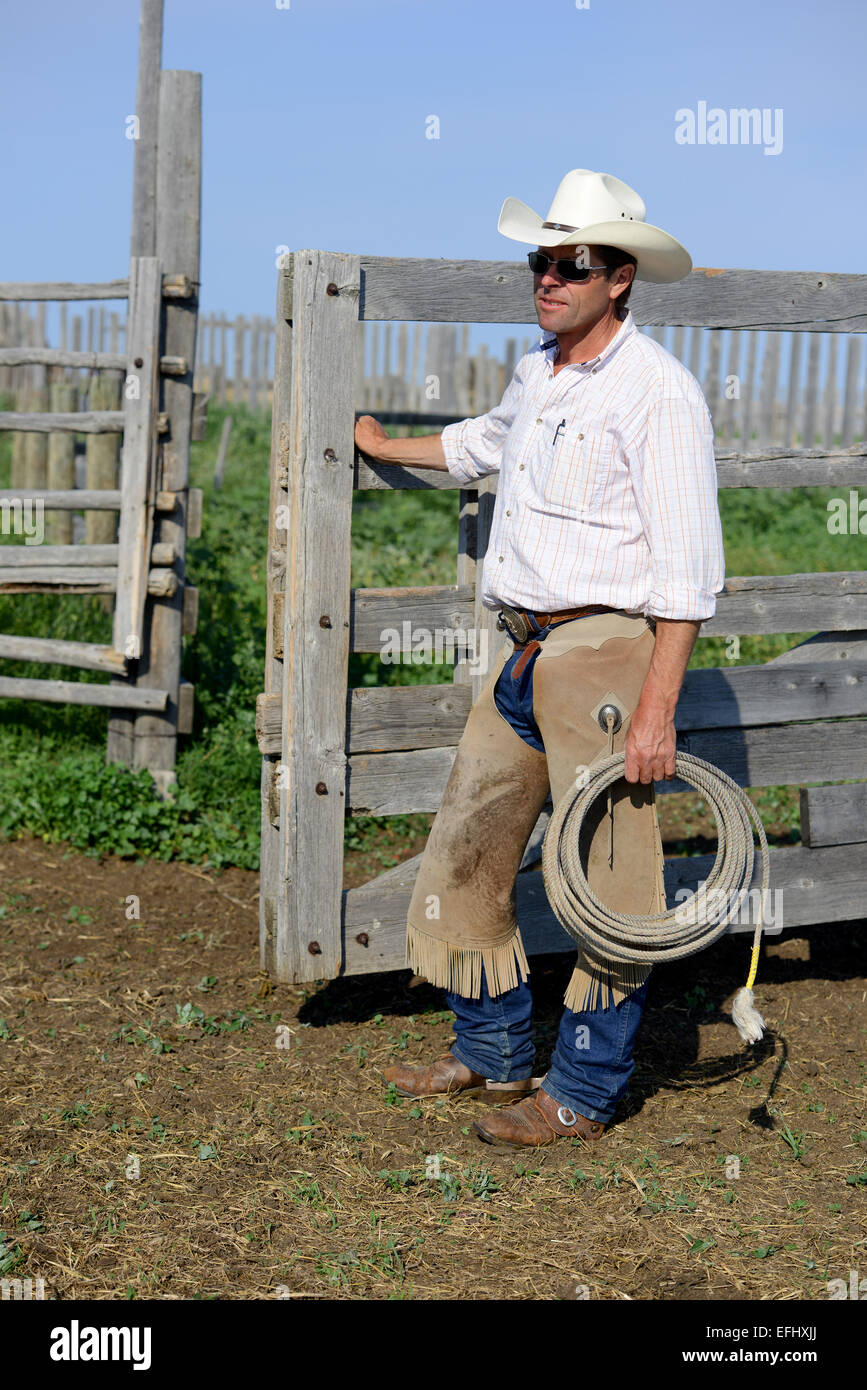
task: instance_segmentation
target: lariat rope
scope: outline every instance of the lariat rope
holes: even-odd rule
[[[624,775],[625,755],[610,754],[586,771],[577,789],[569,789],[554,808],[543,843],[542,864],[546,894],[561,925],[580,942],[595,963],[618,961],[650,964],[683,958],[705,949],[725,933],[729,923],[736,918],[752,880],[755,856],[753,828],[758,836],[762,861],[762,887],[747,983],[737,992],[731,1016],[742,1038],[749,1043],[760,1041],[765,1024],[754,1005],[753,988],[758,966],[762,920],[769,879],[767,838],[758,812],[743,790],[719,768],[688,753],[676,753],[676,775],[701,793],[710,805],[717,825],[718,849],[711,872],[692,897],[665,912],[641,915],[621,913],[607,907],[591,890],[580,860],[579,842],[582,825],[594,801]],[[608,812],[613,836],[613,808],[609,789]]]

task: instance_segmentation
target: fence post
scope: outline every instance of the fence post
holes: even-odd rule
[[[858,371],[860,364],[861,340],[853,335],[848,335],[844,401],[841,425],[841,447],[849,447],[853,443],[856,429],[855,416],[855,406],[858,376]]]
[[[243,316],[237,316],[233,325],[234,374],[232,400],[233,404],[237,404],[242,401],[244,380],[243,370],[244,356],[244,337],[246,325],[246,321]]]
[[[161,74],[159,112],[160,143],[157,170],[157,253],[164,273],[187,276],[197,288],[189,298],[163,301],[164,333],[161,352],[186,359],[187,374],[160,378],[161,409],[169,418],[169,434],[162,446],[159,473],[159,488],[176,493],[175,511],[159,514],[154,527],[154,543],[169,543],[174,549],[178,587],[173,597],[154,598],[147,604],[143,651],[136,685],[169,691],[169,705],[163,715],[137,715],[135,722],[135,766],[148,768],[163,793],[176,779],[175,768],[182,645],[186,537],[199,275],[201,192],[201,74],[183,71],[165,71]]]
[[[48,435],[47,485],[50,490],[72,490],[75,486],[75,435],[69,432],[58,432]],[[49,544],[71,544],[73,540],[73,512],[67,511],[46,511],[46,538]],[[62,379],[63,368],[56,368],[57,377],[50,385],[50,408],[52,412],[74,412],[77,408],[77,397],[74,385]]]
[[[801,447],[809,449],[814,448],[816,443],[819,379],[819,363],[821,344],[821,335],[812,331],[809,335],[809,343],[802,430]]]
[[[278,269],[274,353],[274,392],[271,431],[270,487],[268,517],[265,697],[282,692],[284,611],[286,575],[286,546],[287,530],[281,509],[288,503],[292,348],[292,255],[287,253]],[[279,774],[283,771],[278,755],[263,755],[261,771],[260,903],[259,908],[260,964],[274,975],[276,968],[278,902],[282,894]]]
[[[92,490],[112,490],[118,488],[118,464],[122,434],[88,434],[86,441],[85,487]],[[109,410],[116,411],[121,409],[121,376],[115,371],[96,372],[92,375],[89,396],[89,409],[94,410]],[[117,538],[117,515],[110,511],[90,511],[85,513],[85,542],[89,544],[114,543]]]
[[[350,645],[350,546],[317,544],[315,538],[349,536],[353,491],[356,321],[359,311],[361,257],[311,250],[292,255],[292,317],[299,347],[290,360],[281,352],[276,390],[275,421],[285,422],[291,370],[291,405],[287,427],[281,422],[272,469],[288,469],[285,509],[286,541],[282,700],[279,873],[274,940],[263,939],[263,951],[280,979],[311,979],[339,974],[343,959],[341,912],[344,822],[346,803],[346,721],[348,664]]]

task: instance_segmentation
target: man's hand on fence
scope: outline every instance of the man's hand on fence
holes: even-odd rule
[[[369,415],[363,415],[357,420],[355,428],[355,442],[358,449],[374,461],[404,466],[448,471],[439,434],[410,438],[391,438],[375,418]]]
[[[390,439],[388,434],[375,418],[369,415],[361,415],[357,421],[355,427],[355,444],[363,453],[376,460],[380,459],[381,441]]]

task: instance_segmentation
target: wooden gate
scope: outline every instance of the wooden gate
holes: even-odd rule
[[[496,474],[461,490],[455,586],[350,590],[350,536],[353,489],[456,487],[449,473],[367,464],[353,449],[358,320],[535,323],[522,263],[373,258],[310,250],[286,255],[278,279],[268,555],[268,624],[265,691],[257,703],[257,733],[262,754],[261,960],[278,981],[300,981],[403,968],[406,915],[419,856],[354,889],[342,891],[344,814],[391,815],[437,811],[466,718],[485,676],[471,671],[466,650],[455,664],[454,684],[346,690],[349,652],[378,652],[387,627],[486,633],[491,662],[504,638],[481,603],[480,580],[495,498]],[[818,635],[764,665],[688,671],[677,711],[678,747],[718,765],[744,787],[867,779],[867,571],[728,578],[713,619],[702,625],[702,635],[778,634],[809,630]],[[635,284],[631,303],[637,324],[837,333],[867,330],[867,276],[696,269],[676,285]],[[783,891],[785,929],[860,918],[867,892],[867,803],[864,784],[802,790],[803,847],[770,851],[771,888]],[[725,488],[828,486],[855,489],[867,483],[867,450],[863,441],[848,448],[732,450],[717,453],[719,485]],[[517,914],[528,955],[568,950],[574,944],[552,916],[540,873],[517,875]],[[710,871],[713,855],[666,860],[666,892],[695,887]],[[533,833],[523,865],[537,856],[549,815],[545,809]],[[680,782],[663,782],[659,793],[688,790]],[[730,928],[752,932],[753,922]]]
[[[53,485],[44,459],[0,494],[1,529],[21,532],[24,509],[51,515],[85,509],[89,532],[95,512],[119,513],[116,541],[111,523],[99,543],[0,545],[0,592],[99,593],[115,595],[112,642],[106,645],[15,635],[0,635],[0,659],[57,664],[111,675],[109,682],[0,678],[0,697],[102,706],[109,711],[107,746],[108,760],[148,769],[163,793],[174,783],[177,735],[192,732],[193,686],[181,680],[182,637],[196,631],[197,590],[185,581],[186,540],[200,535],[202,493],[189,487],[199,276],[201,189],[201,74],[161,69],[163,0],[141,0],[134,191],[129,279],[96,284],[0,284],[0,302],[129,300],[124,352],[87,352],[19,345],[0,348],[0,366],[44,372],[92,371],[89,410],[50,409],[39,399],[24,410],[0,413],[0,427],[23,438],[46,435],[65,457],[66,485]],[[74,488],[74,434],[117,436],[122,432],[120,479],[109,460],[107,486]],[[100,408],[114,394],[101,388],[115,386],[122,408]],[[61,532],[71,541],[69,524]]]

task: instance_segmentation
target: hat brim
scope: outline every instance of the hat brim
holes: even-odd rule
[[[498,231],[509,239],[539,246],[557,246],[571,244],[610,245],[635,256],[637,263],[635,278],[655,283],[671,283],[685,278],[692,270],[692,259],[682,244],[663,230],[651,224],[627,219],[590,224],[574,231],[564,232],[544,227],[542,218],[520,199],[509,197],[503,203],[498,222]]]

